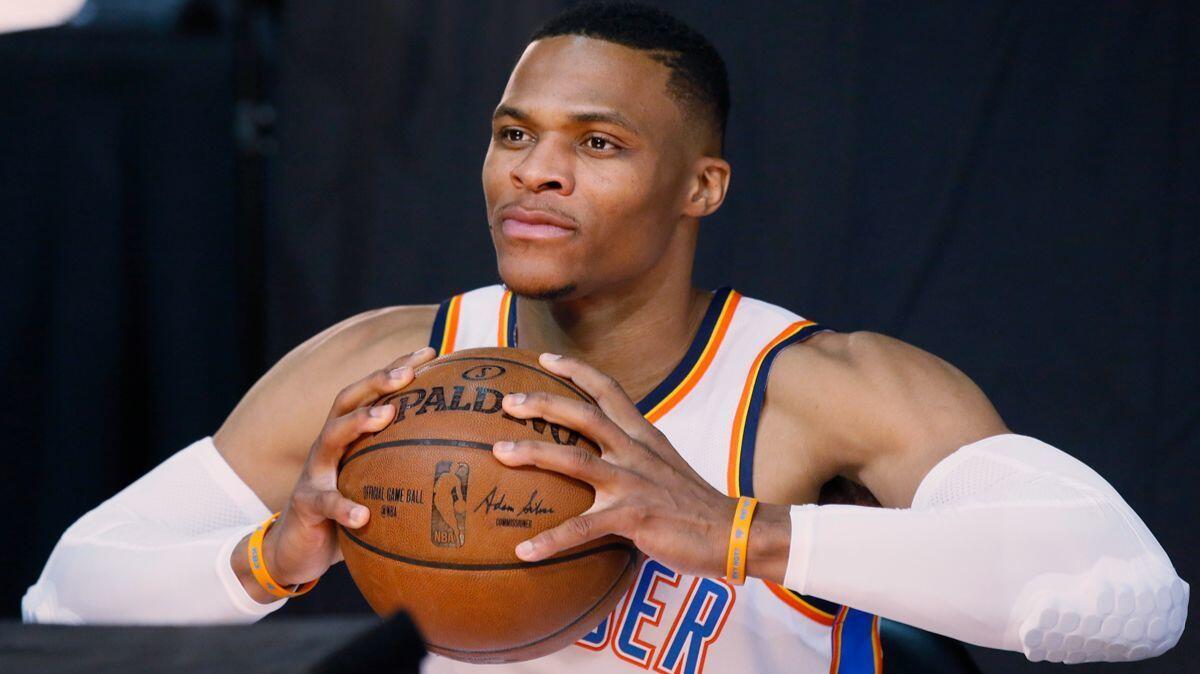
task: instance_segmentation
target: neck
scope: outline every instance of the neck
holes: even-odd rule
[[[517,327],[520,347],[538,352],[551,352],[579,358],[615,378],[633,401],[640,400],[664,379],[684,356],[702,320],[711,294],[691,286],[690,272],[673,279],[642,280],[588,295],[584,298],[553,302],[522,299],[517,302]]]

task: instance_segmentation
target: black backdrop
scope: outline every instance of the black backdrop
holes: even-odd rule
[[[563,2],[529,1],[481,4],[405,2],[285,3],[276,22],[249,39],[235,21],[192,36],[51,31],[0,38],[0,180],[3,414],[6,439],[3,610],[9,616],[66,524],[188,441],[214,430],[249,382],[296,342],[346,315],[381,305],[432,301],[495,279],[479,181],[490,112],[529,31]],[[705,223],[696,274],[704,286],[725,283],[844,330],[869,329],[892,334],[949,359],[981,383],[1011,427],[1065,448],[1109,478],[1155,532],[1186,581],[1199,578],[1195,454],[1200,448],[1200,317],[1200,11],[1190,2],[1074,2],[873,3],[817,0],[801,3],[665,2],[713,39],[729,64],[734,103],[728,145],[735,176],[727,205]],[[1194,626],[1168,657],[1123,667],[1080,666],[1073,671],[1182,672],[1200,653]],[[248,143],[237,98],[272,102],[279,113],[273,140]],[[290,612],[353,606],[353,589],[333,581]],[[1042,671],[1015,654],[974,650],[988,672]],[[246,87],[247,40],[266,64],[259,87]]]

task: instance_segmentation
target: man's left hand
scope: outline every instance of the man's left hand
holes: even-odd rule
[[[576,430],[593,440],[602,449],[599,457],[584,448],[530,440],[495,443],[494,456],[508,466],[530,465],[561,473],[592,485],[596,494],[593,506],[583,513],[516,546],[516,555],[524,561],[537,561],[605,535],[616,534],[631,540],[643,553],[680,572],[709,577],[724,576],[727,549],[736,500],[713,488],[689,466],[660,431],[645,419],[618,384],[608,376],[576,359],[543,353],[539,361],[546,370],[568,378],[598,401],[596,405],[543,392],[513,393],[504,396],[503,409],[510,415],[522,419],[539,418]]]

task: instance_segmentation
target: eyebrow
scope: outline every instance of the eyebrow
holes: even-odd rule
[[[614,110],[597,110],[595,111],[584,111],[573,113],[567,117],[572,121],[578,123],[600,122],[607,123],[622,127],[640,136],[640,130],[627,117]],[[530,122],[532,118],[530,114],[523,110],[506,104],[501,104],[496,109],[493,116],[493,120],[507,116],[523,122]]]

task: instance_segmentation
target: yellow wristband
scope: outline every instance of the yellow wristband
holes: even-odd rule
[[[751,521],[758,501],[750,497],[740,497],[735,512],[730,535],[725,578],[734,585],[742,585],[745,581],[746,562]]]
[[[317,578],[297,586],[285,587],[280,585],[271,577],[266,568],[263,552],[263,543],[266,532],[281,514],[277,512],[257,527],[251,536],[248,543],[248,557],[251,570],[256,580],[263,589],[274,596],[284,598],[305,594],[317,584]]]

